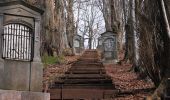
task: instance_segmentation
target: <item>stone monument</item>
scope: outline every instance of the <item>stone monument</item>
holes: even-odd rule
[[[98,41],[97,49],[101,51],[102,49],[102,38],[100,37],[99,36]]]
[[[82,53],[83,49],[83,37],[79,35],[75,35],[74,38],[74,43],[75,53],[78,54]]]
[[[0,37],[1,35],[0,42],[0,53],[3,57],[0,57],[0,90],[1,88],[0,94],[5,93],[7,93],[16,94],[12,92],[15,91],[26,91],[24,92],[16,92],[17,96],[22,100],[46,100],[44,99],[37,99],[40,98],[44,98],[44,95],[50,96],[47,94],[41,93],[42,89],[43,73],[43,66],[41,62],[40,53],[40,31],[41,15],[43,14],[43,10],[40,9],[25,2],[21,0],[17,0],[7,1],[3,0],[5,1],[0,1]],[[0,98],[4,96],[0,95]],[[22,99],[25,98],[28,97],[27,99]]]
[[[100,42],[98,46],[99,46],[101,50],[103,55],[102,54],[104,61],[111,60],[117,60],[117,35],[115,33],[108,31],[103,33],[102,32],[101,36],[98,41]]]

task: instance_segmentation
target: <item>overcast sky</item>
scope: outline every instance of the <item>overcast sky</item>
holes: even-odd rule
[[[79,15],[80,13],[79,17],[78,34],[82,36],[83,34],[82,30],[83,31],[85,30],[84,26],[87,25],[87,22],[86,22],[88,19],[88,21],[92,19],[93,16],[95,16],[93,26],[93,31],[95,31],[95,33],[96,33],[94,37],[96,38],[92,41],[94,41],[96,42],[92,44],[93,46],[91,47],[96,47],[97,45],[97,41],[98,43],[97,39],[101,33],[105,32],[105,24],[102,12],[100,10],[97,6],[93,6],[92,4],[94,0],[89,0],[89,2],[87,3],[81,3],[80,6],[81,9],[79,11]],[[79,5],[80,4],[76,3],[74,5],[74,12],[75,22],[77,21],[78,17],[78,11]],[[89,46],[88,45],[88,40],[86,40],[84,44],[85,44],[85,47]],[[88,38],[88,36],[84,37],[87,38]],[[84,20],[85,20],[86,20],[85,22]],[[86,34],[88,34],[87,32]]]

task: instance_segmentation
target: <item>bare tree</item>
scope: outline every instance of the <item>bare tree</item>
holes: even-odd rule
[[[42,54],[46,53],[49,55],[53,55],[56,53],[57,55],[61,55],[64,49],[69,47],[71,48],[73,47],[73,43],[74,25],[74,17],[72,9],[73,7],[73,0],[36,0],[28,0],[26,1],[33,5],[40,5],[41,8],[44,8],[44,14],[42,18],[43,19],[42,26],[42,44],[41,51],[42,49]]]
[[[98,37],[99,33],[99,30],[100,32],[102,27],[104,26],[101,26],[105,24],[102,23],[103,19],[102,14],[101,12],[95,4],[95,0],[89,0],[87,1],[88,0],[80,2],[82,3],[80,11],[81,13],[79,14],[83,16],[80,17],[80,23],[81,23],[79,27],[79,31],[81,35],[82,34],[85,40],[88,40],[88,48],[91,49],[93,48],[94,50],[96,43],[94,42],[97,42],[97,38],[95,37]]]
[[[98,5],[100,9],[103,13],[103,15],[105,22],[106,31],[111,31],[117,34],[118,38],[118,49],[121,50],[123,49],[123,24],[124,24],[122,20],[123,20],[123,1],[121,0],[99,0],[98,3]]]
[[[73,10],[74,0],[64,0],[64,6],[65,4],[67,14],[66,15],[66,30],[68,42],[69,47],[72,49],[72,53],[74,54],[74,47],[73,40],[75,33],[76,29],[75,31],[74,19],[74,15]]]

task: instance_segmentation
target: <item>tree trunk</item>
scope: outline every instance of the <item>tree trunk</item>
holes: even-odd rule
[[[136,59],[137,61],[136,56],[136,37],[135,24],[136,20],[134,19],[136,18],[135,15],[135,1],[133,0],[131,0],[129,1],[130,5],[129,11],[130,10],[128,21],[126,27],[125,26],[126,32],[126,54],[125,56],[126,60],[130,60],[130,61],[134,66],[133,70],[135,67],[137,62]]]
[[[65,5],[67,10],[66,25],[66,30],[68,42],[70,49],[71,47],[72,53],[73,54],[75,54],[74,47],[73,39],[74,39],[76,29],[75,31],[74,20],[73,6],[74,0],[65,0]]]
[[[164,0],[161,0],[161,4],[163,16],[165,23],[167,34],[170,40],[170,28],[168,19],[166,10],[164,2]]]
[[[111,5],[110,0],[103,0],[103,10],[102,8],[103,16],[105,21],[105,25],[106,31],[113,31],[111,25],[111,21],[112,23],[111,18],[111,14],[110,10],[111,12],[110,3]]]

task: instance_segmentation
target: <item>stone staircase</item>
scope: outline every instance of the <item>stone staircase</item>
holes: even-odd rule
[[[109,98],[113,97],[114,91],[115,93],[115,88],[113,84],[112,83],[111,77],[109,77],[106,73],[105,69],[98,55],[98,52],[95,50],[88,50],[84,52],[77,62],[74,63],[68,72],[67,71],[63,77],[60,77],[60,80],[55,81],[53,85],[51,87],[50,92],[51,96],[51,100],[67,99],[71,100],[80,99],[98,99]]]

